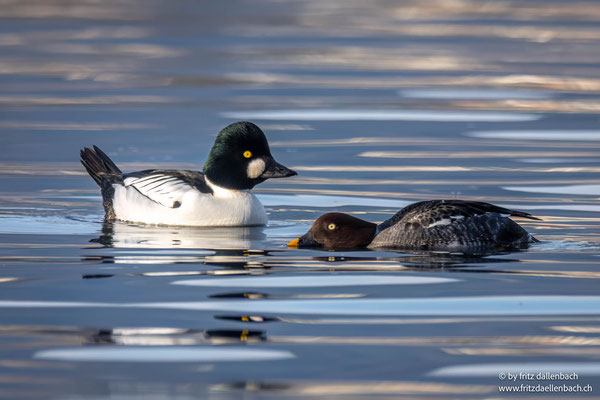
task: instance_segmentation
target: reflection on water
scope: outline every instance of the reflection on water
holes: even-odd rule
[[[500,122],[531,121],[541,118],[541,116],[519,113],[520,114],[485,112],[475,112],[443,111],[439,110],[431,111],[418,110],[408,111],[384,110],[371,111],[365,110],[320,110],[293,110],[259,111],[231,112],[222,113],[223,117],[231,119],[272,120],[325,121],[342,121],[346,120],[355,121],[425,121],[448,122]]]
[[[401,90],[399,93],[400,96],[412,98],[437,99],[525,99],[540,99],[551,98],[552,94],[548,92],[525,90],[500,90],[493,88],[486,88],[482,89],[463,89],[459,90],[453,89],[415,89]]]
[[[177,285],[219,287],[267,287],[271,288],[300,287],[325,287],[348,286],[379,285],[396,285],[429,284],[454,282],[457,280],[445,278],[437,278],[406,276],[374,275],[338,276],[305,275],[291,279],[288,277],[263,277],[241,278],[211,279],[179,280],[171,283]]]
[[[568,130],[558,130],[536,131],[532,130],[530,131],[478,131],[465,133],[465,135],[474,137],[498,139],[530,140],[557,141],[584,141],[597,142],[600,138],[600,131]]]
[[[0,10],[1,151],[0,156],[0,377],[2,398],[110,399],[371,398],[457,399],[498,397],[499,372],[554,371],[582,374],[577,383],[598,385],[600,337],[599,263],[600,259],[599,176],[600,10],[596,2],[412,1],[266,1],[223,3],[90,1],[73,4],[51,0],[5,2]],[[179,228],[102,222],[100,194],[77,160],[78,149],[93,144],[103,147],[124,171],[150,169],[201,169],[216,132],[237,118],[249,118],[265,131],[274,154],[301,175],[288,179],[266,181],[254,189],[269,214],[269,226],[258,228]],[[289,250],[285,243],[305,232],[320,214],[337,210],[379,223],[415,200],[465,198],[532,212],[543,221],[518,221],[541,241],[526,250],[469,256],[440,252],[414,252]]]
[[[316,300],[270,300],[254,299],[238,301],[174,302],[120,303],[69,302],[61,301],[0,301],[0,308],[142,308],[157,309],[226,311],[258,314],[269,313],[279,314],[344,315],[434,316],[441,315],[469,316],[474,315],[597,315],[600,308],[600,297],[596,296],[473,296],[471,297],[450,297],[407,299],[386,298],[382,299],[370,299],[358,298],[354,299]]]
[[[495,392],[493,388],[483,385],[447,384],[427,381],[421,382],[387,381],[374,380],[370,381],[359,379],[354,383],[349,383],[345,381],[334,382],[310,381],[301,381],[297,383],[279,382],[242,382],[229,384],[214,385],[210,388],[217,393],[242,390],[251,393],[255,392],[274,395],[295,397],[299,396],[308,397],[317,397],[326,396],[334,398],[341,396],[373,396],[390,395],[395,396],[402,395],[469,396]]]
[[[262,242],[266,237],[261,227],[217,228],[211,228],[152,226],[137,225],[120,222],[105,222],[102,227],[102,235],[89,241],[94,243],[98,243],[106,247],[120,247],[132,249],[164,249],[168,248],[179,249],[242,249],[259,248],[263,246]],[[144,252],[116,252],[112,254],[124,254],[119,259],[127,259],[128,255],[135,254],[146,254],[150,256],[166,253],[162,251]],[[201,256],[213,254],[212,251],[197,251],[192,253]],[[131,257],[140,260],[141,256]],[[178,254],[182,254],[179,250]]]
[[[470,365],[452,366],[434,370],[428,375],[435,376],[498,376],[499,373],[532,373],[536,375],[541,372],[549,374],[569,371],[569,374],[573,374],[585,376],[588,375],[600,375],[600,363],[594,362],[568,363],[570,362],[554,363],[532,363],[522,362],[511,364],[482,364]]]
[[[192,348],[188,347],[130,348],[122,346],[113,348],[69,348],[41,351],[34,354],[33,359],[87,362],[176,362],[243,362],[277,360],[295,358],[294,353],[283,351],[231,348],[218,347]]]

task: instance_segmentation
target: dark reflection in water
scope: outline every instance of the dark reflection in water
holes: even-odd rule
[[[214,318],[218,320],[231,321],[249,323],[266,323],[271,322],[282,321],[283,319],[275,317],[268,317],[257,315],[214,315]]]
[[[373,257],[372,258],[362,257],[333,256],[325,257],[313,257],[314,260],[322,262],[339,263],[347,263],[382,260],[389,261],[395,261],[409,268],[444,268],[453,267],[468,264],[505,263],[517,262],[521,261],[517,259],[499,258],[494,258],[489,256],[496,255],[507,255],[511,252],[496,252],[479,255],[434,252],[412,251],[410,252],[398,252],[402,257],[387,257],[383,258]]]

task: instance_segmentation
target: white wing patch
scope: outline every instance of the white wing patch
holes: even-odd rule
[[[175,208],[179,207],[186,192],[194,189],[192,186],[176,177],[171,175],[159,174],[154,174],[139,178],[127,178],[124,182],[126,187],[130,187],[134,188],[149,199],[166,207]]]
[[[441,219],[425,227],[427,228],[431,228],[437,226],[441,226],[450,225],[453,221],[464,219],[464,215],[458,215],[454,216],[449,216],[451,217]]]

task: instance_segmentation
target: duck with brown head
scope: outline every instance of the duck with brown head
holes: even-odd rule
[[[360,248],[368,246],[375,236],[377,225],[343,213],[329,213],[323,215],[316,220],[309,231],[304,235],[288,243],[289,247],[324,247],[330,249],[345,249]]]
[[[539,219],[529,214],[481,202],[456,200],[435,200],[415,203],[404,208],[392,217],[379,225],[342,213],[328,213],[318,218],[306,234],[288,243],[289,247],[320,247],[331,250],[357,249],[362,248],[450,251],[454,252],[473,253],[492,250],[515,249],[526,247],[537,240],[518,224],[507,217],[519,217],[535,220]]]

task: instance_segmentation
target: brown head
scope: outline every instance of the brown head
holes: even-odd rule
[[[329,213],[323,215],[316,220],[309,231],[303,236],[288,243],[289,247],[323,247],[329,249],[349,249],[366,247],[374,238],[376,231],[376,224],[342,213]]]

